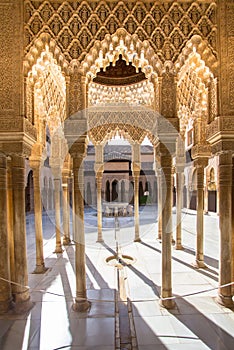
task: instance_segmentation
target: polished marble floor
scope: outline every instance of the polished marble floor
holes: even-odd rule
[[[74,245],[66,246],[63,254],[54,254],[55,243],[54,220],[53,213],[46,213],[43,217],[44,245],[45,264],[49,269],[44,275],[32,274],[35,266],[35,240],[33,215],[27,215],[27,235],[29,282],[31,296],[34,306],[27,315],[9,315],[0,317],[0,350],[38,349],[43,350],[68,349],[87,350],[91,349],[104,350],[131,349],[129,344],[119,346],[118,339],[124,332],[124,327],[120,328],[121,316],[116,307],[120,287],[119,280],[121,274],[124,292],[130,308],[126,314],[131,320],[132,349],[149,350],[161,349],[180,350],[234,350],[234,312],[217,304],[215,298],[217,294],[219,249],[218,220],[217,215],[205,215],[205,242],[204,249],[207,268],[197,270],[193,268],[195,246],[196,216],[194,211],[183,212],[182,221],[184,250],[178,251],[172,248],[173,290],[176,306],[173,310],[166,310],[159,305],[161,278],[161,243],[157,238],[157,209],[152,206],[141,207],[140,218],[142,243],[133,243],[134,235],[133,218],[120,218],[119,223],[120,230],[115,229],[115,218],[104,218],[103,223],[103,232],[104,244],[96,243],[97,235],[96,223],[97,217],[92,209],[86,210],[85,218],[87,293],[92,306],[87,313],[78,313],[73,311],[71,306],[75,295]],[[124,266],[120,269],[106,263],[106,259],[115,253],[117,237],[122,254],[134,257],[133,264]]]

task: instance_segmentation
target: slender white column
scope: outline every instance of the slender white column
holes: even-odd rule
[[[232,273],[231,269],[232,253],[232,152],[224,152],[219,155],[218,177],[219,193],[219,218],[220,240],[220,250],[219,273],[219,284],[220,286],[218,294],[218,302],[227,307],[232,307],[234,306],[232,298],[232,286],[230,285],[221,288],[221,286],[232,283]]]
[[[15,271],[18,273],[15,273],[15,281],[17,284],[15,288],[14,295],[14,299],[16,312],[22,313],[26,311],[33,306],[30,300],[30,296],[28,287],[28,271],[27,266],[26,243],[26,225],[25,212],[24,207],[22,211],[22,204],[25,203],[25,161],[22,156],[14,155],[12,158],[12,172],[13,194],[13,219],[14,241]]]
[[[69,245],[71,241],[70,236],[70,213],[69,194],[68,184],[69,179],[68,176],[63,176],[63,182],[62,186],[63,192],[63,245]]]
[[[102,172],[98,172],[96,175],[97,193],[97,217],[98,231],[98,235],[97,242],[103,242],[102,229],[102,200],[101,196],[102,184]]]
[[[140,144],[136,143],[132,145],[132,172],[134,183],[134,212],[135,232],[135,237],[134,242],[139,242],[141,241],[140,237],[139,212],[139,182],[141,163],[141,155]]]
[[[234,158],[232,158],[232,281],[234,281]],[[234,295],[234,285],[232,285],[232,295]]]
[[[85,256],[85,246],[84,223],[84,204],[83,191],[84,187],[83,168],[82,162],[83,160],[83,154],[79,156],[78,152],[75,159],[73,156],[74,189],[74,198],[75,220],[75,233],[74,237],[75,245],[75,254],[76,276],[76,296],[75,301],[73,305],[73,309],[77,311],[85,311],[90,307],[90,303],[87,299],[86,284],[86,279]]]
[[[40,178],[41,160],[39,159],[35,159],[31,158],[30,161],[30,165],[33,171],[34,196],[34,212],[35,226],[36,248],[36,266],[34,270],[34,273],[44,273],[48,270],[47,269],[44,262],[43,243],[42,217],[42,208],[41,197]]]
[[[170,154],[166,154],[161,156],[162,180],[161,182],[163,202],[162,213],[162,278],[161,299],[161,303],[164,307],[168,308],[173,308],[175,304],[173,299],[165,299],[172,297],[172,270],[171,266],[172,262],[171,250],[172,234],[172,159]]]
[[[97,242],[103,242],[102,229],[102,195],[101,197],[102,191],[102,180],[104,168],[103,157],[103,145],[99,144],[95,146],[95,164],[94,169],[96,174],[97,202],[97,219],[98,233]]]
[[[208,211],[208,197],[209,193],[207,185],[207,182],[204,189],[204,213],[206,213],[207,215]]]
[[[60,209],[60,201],[61,181],[61,171],[60,167],[54,168],[56,167],[52,168],[52,172],[54,177],[54,197],[55,217],[55,223],[56,241],[56,245],[54,253],[58,254],[63,252],[62,246],[61,243],[61,228]]]
[[[182,218],[182,206],[183,186],[183,173],[177,167],[176,180],[176,242],[175,247],[177,250],[181,250],[183,249],[182,242],[182,222],[181,224]]]
[[[162,238],[162,195],[161,178],[161,169],[158,169],[157,172],[157,180],[158,194],[157,192],[158,198],[158,240],[161,240]]]
[[[206,159],[205,161],[198,159],[195,164],[197,171],[197,218],[196,225],[197,229],[196,242],[196,260],[194,266],[198,268],[206,268],[206,266],[204,262],[204,211],[204,168],[206,164]]]
[[[73,239],[74,241],[75,231],[75,203],[74,205],[75,201],[75,199],[74,192],[75,194],[74,187],[74,175],[73,172],[71,177],[72,185],[72,231]]]
[[[176,148],[176,164],[175,168],[176,172],[176,236],[175,247],[178,251],[179,250],[183,249],[182,242],[182,211],[183,197],[184,175],[184,168],[186,159],[185,156],[185,146],[184,142],[183,137],[179,136],[177,139]]]
[[[136,242],[140,242],[141,241],[140,236],[139,217],[139,181],[140,171],[136,171],[135,169],[133,176],[134,180],[134,212],[135,230],[135,237],[134,241]]]
[[[12,163],[10,158],[8,158],[7,161],[7,221],[8,241],[9,246],[10,262],[10,272],[11,280],[15,282],[15,266],[14,241],[13,220],[13,199],[12,178],[12,171],[11,167]],[[12,293],[13,295],[15,291],[15,286],[13,283],[11,287]]]

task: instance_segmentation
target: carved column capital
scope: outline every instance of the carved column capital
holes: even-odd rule
[[[13,185],[14,188],[24,189],[25,187],[25,161],[24,157],[17,155],[13,155],[12,158],[12,173],[14,178]]]
[[[211,153],[211,148],[210,144],[206,143],[197,143],[192,147],[192,151],[191,154],[193,159],[195,160],[199,158],[206,158],[206,159],[210,157]]]
[[[42,165],[42,161],[41,158],[37,157],[39,158],[30,157],[29,160],[29,164],[33,171],[38,170],[40,170]]]
[[[219,177],[218,175],[219,183],[219,187],[230,187],[230,185],[232,182],[232,170],[231,172],[232,166],[232,153],[231,151],[227,151],[219,154],[219,165],[218,169]]]
[[[140,145],[139,143],[135,143],[133,144],[132,145],[132,162],[131,167],[133,174],[134,177],[139,177],[141,168],[141,152]]]
[[[103,172],[104,170],[103,153],[103,146],[102,144],[98,144],[96,145],[95,146],[95,161],[94,170],[96,174],[96,178],[100,178],[102,179]]]
[[[51,169],[54,179],[61,179],[62,171],[61,172],[61,167],[59,166],[51,166]]]
[[[196,168],[197,169],[201,169],[205,170],[204,169],[208,164],[208,159],[210,158],[206,157],[198,157],[200,158],[196,158],[194,161],[194,165]]]
[[[101,178],[101,180],[103,175],[104,169],[104,164],[102,163],[96,163],[94,166],[94,170],[96,175],[96,179]]]
[[[87,150],[87,144],[86,140],[82,141],[83,142],[78,141],[74,142],[70,149],[69,150],[69,154],[70,152],[72,159],[73,157],[73,169],[74,167],[74,163],[75,159],[76,159],[80,158],[82,161],[85,156],[86,156]]]

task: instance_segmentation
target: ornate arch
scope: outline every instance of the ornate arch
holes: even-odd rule
[[[24,62],[24,73],[26,77],[30,71],[32,71],[33,66],[35,65],[40,57],[44,57],[43,58],[44,61],[48,60],[47,55],[42,56],[42,53],[51,53],[52,56],[55,64],[57,64],[60,68],[63,74],[67,75],[68,71],[69,65],[62,52],[58,46],[55,40],[47,33],[43,33],[38,37],[40,38],[35,39],[33,46],[30,48],[29,52],[25,55]]]
[[[141,143],[147,135],[150,140],[156,140],[158,130],[166,130],[170,133],[175,132],[173,126],[168,124],[165,118],[159,118],[159,114],[151,109],[141,106],[130,106],[126,104],[121,105],[111,105],[111,108],[98,106],[88,108],[88,135],[94,144],[102,144],[117,134],[117,133],[127,139],[132,144],[136,142]]]
[[[207,41],[202,39],[202,37],[198,35],[193,35],[189,41],[188,39],[188,41],[183,49],[176,62],[175,63],[175,68],[177,73],[179,72],[191,54],[195,53],[199,54],[201,59],[204,63],[206,67],[208,67],[211,73],[215,76],[217,76],[218,72],[218,61],[216,57],[213,53]]]
[[[29,53],[26,55],[24,63],[24,72],[26,76],[26,107],[28,119],[36,125],[38,132],[38,141],[44,143],[43,135],[45,131],[39,129],[43,128],[43,120],[47,123],[51,134],[53,134],[54,130],[60,126],[66,115],[66,80],[64,76],[67,71],[67,64],[55,42],[48,34],[43,34],[35,41],[35,45],[31,48]]]
[[[177,73],[177,98],[178,114],[180,121],[180,128],[183,134],[184,133],[191,119],[195,119],[199,116],[202,117],[203,123],[207,123],[211,119],[213,119],[216,113],[217,97],[216,86],[217,60],[211,51],[208,47],[206,42],[199,36],[195,34],[188,42],[186,46],[183,50],[175,66]]]
[[[107,141],[115,137],[117,134],[121,136],[125,139],[131,144],[136,143],[134,142],[141,143],[142,143],[144,139],[147,135],[147,131],[135,126],[130,125],[132,124],[114,123],[110,123],[112,124],[105,124],[101,126],[94,127],[93,129],[89,130],[88,134],[90,139],[93,144],[101,144],[105,145]]]

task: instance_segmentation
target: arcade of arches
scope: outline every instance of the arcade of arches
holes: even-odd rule
[[[218,301],[228,307],[233,307],[234,253],[234,68],[234,1],[217,0],[189,1],[99,1],[23,0],[0,0],[1,33],[0,38],[1,49],[0,64],[1,69],[0,86],[0,245],[1,249],[0,266],[0,312],[7,312],[14,302],[15,309],[24,313],[30,306],[26,245],[25,212],[24,208],[25,196],[29,197],[27,210],[34,209],[36,242],[35,273],[46,272],[43,253],[42,207],[55,210],[56,241],[55,254],[63,253],[62,244],[69,244],[69,204],[72,196],[73,226],[73,239],[75,243],[76,275],[76,297],[73,306],[74,310],[86,310],[89,306],[86,290],[84,227],[84,190],[97,209],[97,244],[102,241],[102,193],[107,191],[106,200],[116,201],[117,179],[107,177],[108,164],[104,150],[109,140],[118,135],[129,142],[127,159],[115,167],[128,166],[131,173],[135,227],[135,242],[141,241],[141,228],[139,222],[139,186],[145,154],[141,152],[141,145],[146,137],[151,143],[151,176],[155,179],[145,191],[150,191],[159,208],[158,231],[154,236],[162,239],[162,268],[161,303],[165,308],[174,307],[171,261],[172,228],[171,224],[173,191],[175,187],[177,227],[175,242],[176,249],[182,249],[181,238],[181,211],[184,203],[197,211],[196,268],[205,268],[203,248],[204,237],[203,226],[204,209],[219,212],[220,252]],[[91,150],[86,159],[86,166],[92,159],[96,183],[88,181],[88,169],[83,168],[88,146]],[[61,214],[64,218],[61,229]]]

